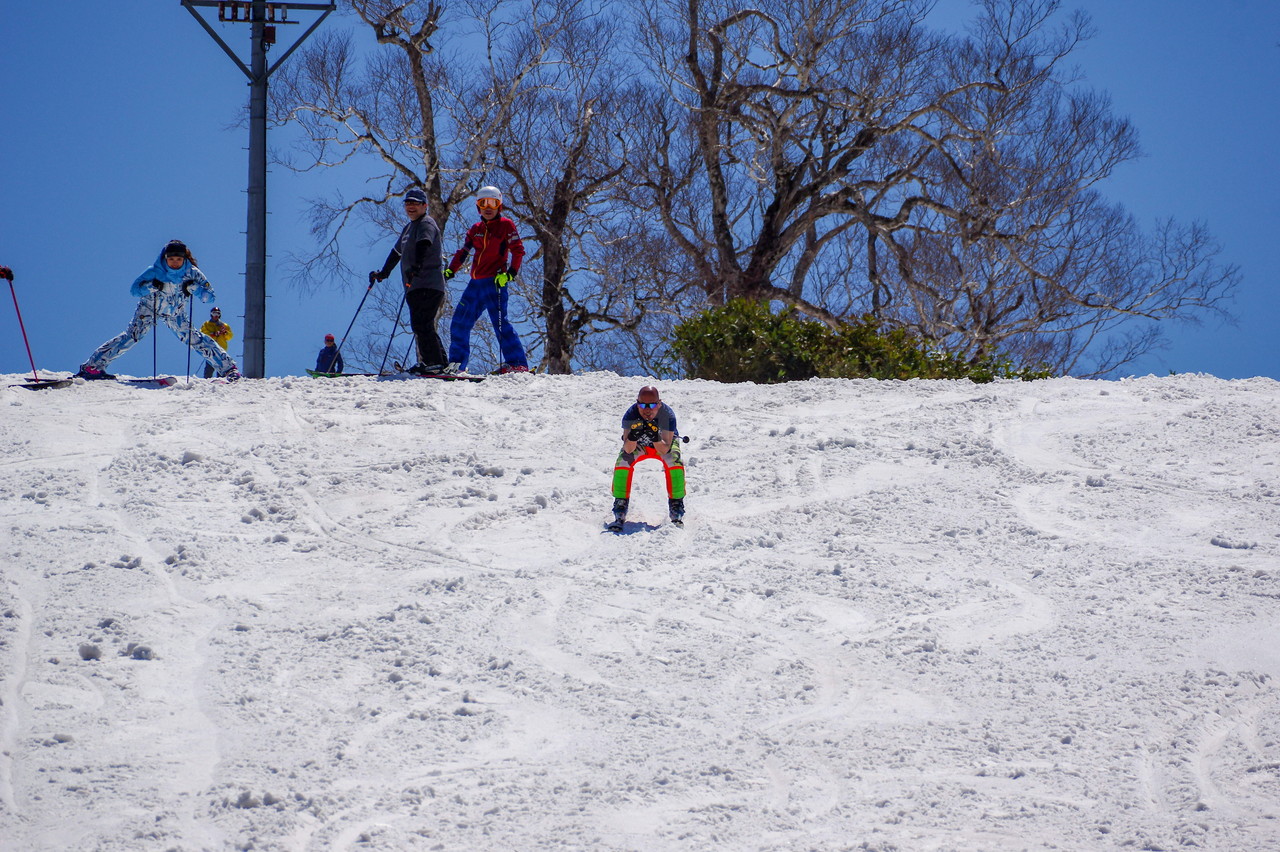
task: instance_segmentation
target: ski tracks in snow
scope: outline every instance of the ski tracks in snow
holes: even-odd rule
[[[42,445],[29,451],[44,460],[40,470],[7,468],[5,478],[43,476],[45,488],[29,491],[37,512],[23,514],[13,532],[30,540],[29,558],[9,571],[23,640],[15,644],[11,679],[6,679],[6,750],[23,769],[8,775],[5,793],[30,848],[80,848],[131,824],[144,836],[154,836],[153,815],[165,812],[177,837],[202,845],[215,839],[201,823],[197,794],[207,786],[217,761],[216,729],[203,711],[203,639],[218,616],[177,582],[171,573],[182,552],[165,550],[166,523],[151,500],[134,492],[129,481],[137,471],[147,477],[184,464],[170,428],[160,422],[131,431],[102,424],[147,424],[143,413],[136,421],[108,416],[77,423],[77,435],[54,428],[26,437]],[[79,505],[75,523],[52,529],[40,521],[41,510],[63,504]],[[113,398],[112,388],[91,388],[103,394],[103,414],[138,401]],[[77,564],[63,553],[99,553],[93,561]],[[93,448],[83,453],[61,454],[66,446]],[[89,471],[88,477],[67,476],[66,469]],[[53,594],[49,599],[32,597],[44,587]],[[144,783],[117,783],[130,775]]]
[[[28,670],[3,682],[6,742],[20,746],[8,796],[29,808],[34,767],[87,776],[114,812],[68,784],[45,791],[44,809],[83,807],[85,838],[134,837],[139,849],[721,848],[1012,848],[1108,845],[1226,848],[1275,838],[1277,702],[1273,683],[1222,657],[1222,620],[1246,637],[1273,611],[1264,560],[1275,553],[1241,517],[1192,518],[1196,501],[1266,514],[1268,482],[1212,460],[1175,464],[1193,446],[1246,441],[1262,466],[1275,461],[1262,415],[1254,436],[1224,436],[1221,404],[1181,393],[1177,382],[1091,383],[823,382],[743,390],[696,382],[663,384],[689,436],[687,527],[669,526],[660,467],[638,467],[628,535],[602,535],[620,414],[638,381],[601,377],[524,376],[476,384],[270,381],[128,398],[132,431],[92,435],[103,453],[94,485],[69,472],[30,484],[31,461],[0,465],[0,476],[29,478],[3,509],[23,525],[64,504],[73,551],[98,553],[89,572],[33,538],[20,546],[34,567],[4,587],[6,659],[20,652]],[[115,715],[122,694],[185,716],[116,771],[47,760],[76,744],[32,745],[31,707],[70,719]],[[109,652],[48,675],[49,636],[87,636]],[[79,601],[97,594],[92,625],[60,614],[36,591],[52,587]],[[1167,431],[1138,415],[1142,394],[1163,396]],[[120,656],[128,640],[150,643],[152,660]],[[161,704],[160,681],[179,692]]]

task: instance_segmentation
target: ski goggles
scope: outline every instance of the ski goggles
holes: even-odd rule
[[[482,210],[496,210],[501,208],[501,202],[499,199],[491,198],[479,198],[476,203],[478,208]]]
[[[638,408],[648,410],[655,409],[660,406],[660,402],[637,402]]]

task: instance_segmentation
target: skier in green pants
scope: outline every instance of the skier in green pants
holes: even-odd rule
[[[673,523],[682,524],[684,512],[685,480],[681,457],[676,415],[673,409],[661,401],[656,387],[646,385],[638,393],[637,400],[622,417],[622,449],[616,461],[613,476],[614,520],[608,527],[616,531],[622,528],[627,513],[634,465],[644,459],[657,459],[664,465],[670,517]]]

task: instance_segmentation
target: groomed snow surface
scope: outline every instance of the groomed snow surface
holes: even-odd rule
[[[146,390],[103,381],[41,392],[0,388],[0,842],[7,850],[1280,850],[1280,383],[1267,379],[1228,382],[1205,376],[1023,383],[813,381],[776,386],[658,382],[689,440],[686,528],[669,526],[660,465],[639,466],[625,534],[604,533],[621,414],[645,379],[601,373],[572,377],[513,375],[472,383],[288,378]]]

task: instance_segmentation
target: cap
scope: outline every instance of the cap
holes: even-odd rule
[[[326,342],[331,342],[335,340],[335,338],[333,334],[326,334],[324,338]]]
[[[176,256],[185,258],[188,252],[187,246],[181,241],[176,239],[168,241],[162,252],[163,257]]]
[[[646,386],[641,388],[637,396],[637,401],[654,402],[659,401],[660,397],[657,388],[653,386]]]
[[[412,188],[405,193],[404,200],[406,202],[415,202],[421,204],[427,204],[427,199],[425,193],[422,189],[416,188]]]
[[[216,314],[220,315],[221,313],[221,309],[216,306],[215,306],[211,308],[210,313],[212,314]]]

